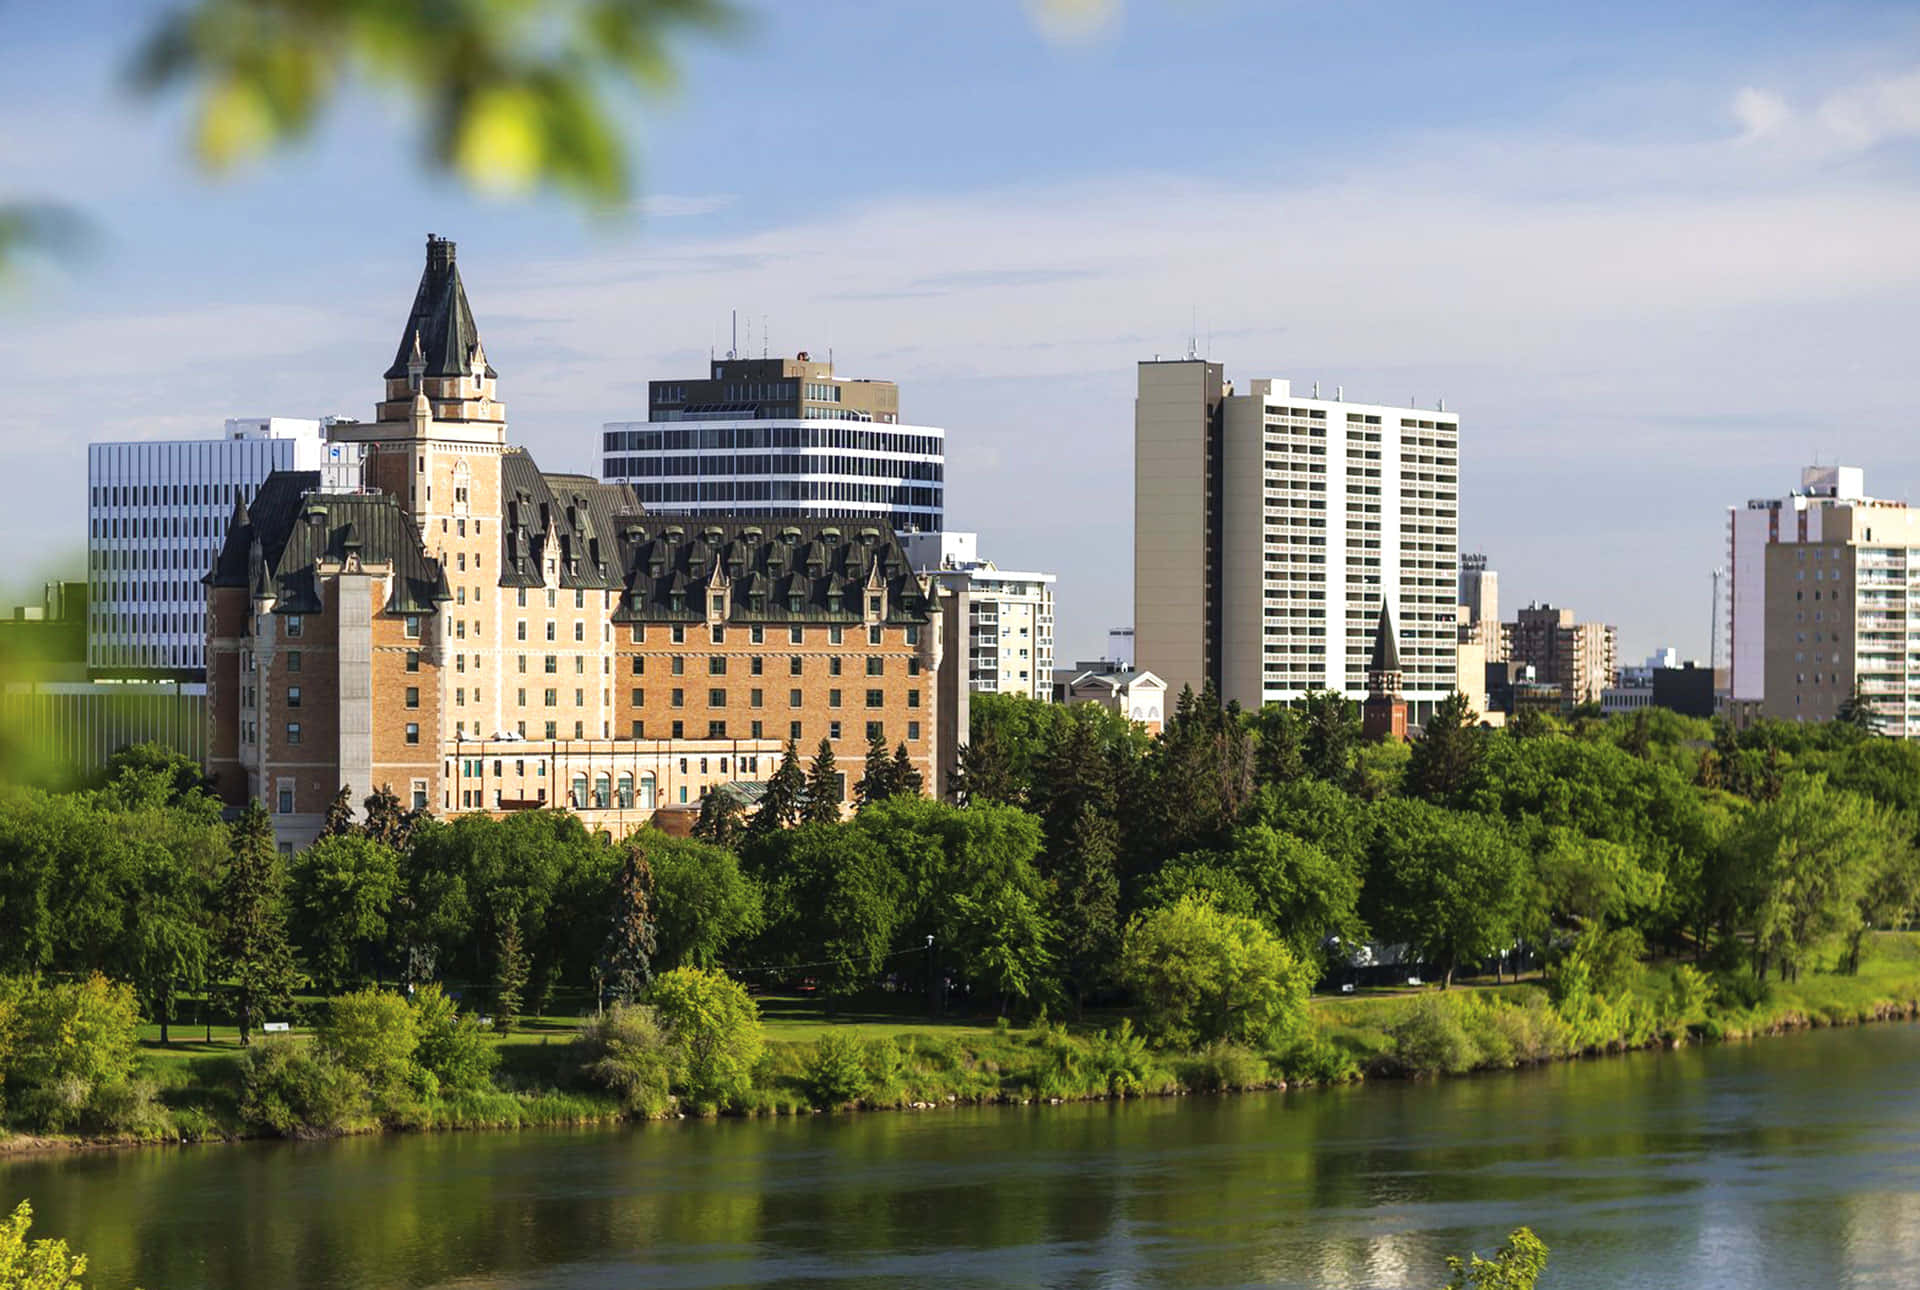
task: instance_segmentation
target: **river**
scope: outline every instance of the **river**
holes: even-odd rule
[[[1531,1224],[1554,1249],[1549,1290],[1749,1289],[1920,1285],[1920,1025],[1891,1024],[1416,1085],[1388,1082],[1335,1090],[1054,1107],[987,1108],[552,1132],[449,1134],[29,1156],[0,1163],[0,1200],[33,1199],[37,1235],[59,1234],[93,1256],[92,1284],[107,1290],[260,1290],[549,1287],[614,1288],[985,1286],[1419,1288],[1439,1285],[1445,1252],[1493,1246],[1513,1225]]]

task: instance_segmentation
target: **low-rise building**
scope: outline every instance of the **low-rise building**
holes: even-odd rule
[[[1081,672],[1065,684],[1065,701],[1071,703],[1096,703],[1143,726],[1149,734],[1158,734],[1164,728],[1166,712],[1166,683],[1149,671],[1096,671]]]

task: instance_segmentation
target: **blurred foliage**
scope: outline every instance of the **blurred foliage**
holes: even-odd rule
[[[398,93],[423,119],[426,162],[482,192],[518,194],[549,185],[599,203],[625,200],[631,181],[622,112],[614,97],[622,87],[660,93],[676,83],[669,39],[680,30],[725,31],[735,23],[735,11],[723,0],[195,0],[165,16],[139,50],[132,65],[133,83],[145,93],[185,87],[196,99],[192,144],[202,165],[221,172],[307,133],[341,92],[358,81]]]

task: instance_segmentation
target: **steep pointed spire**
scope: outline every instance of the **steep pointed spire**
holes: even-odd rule
[[[482,356],[477,326],[457,268],[454,241],[428,235],[425,267],[393,364],[384,375],[386,379],[409,379],[411,362],[417,351],[425,360],[425,377],[456,377],[470,374],[475,356]],[[483,372],[487,378],[498,376],[488,365]]]
[[[1401,669],[1395,636],[1388,607],[1383,601],[1377,621],[1368,669],[1372,673],[1399,673]]]

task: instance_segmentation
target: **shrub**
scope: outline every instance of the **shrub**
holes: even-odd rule
[[[242,1059],[240,1112],[247,1124],[287,1137],[310,1137],[336,1133],[361,1125],[369,1116],[369,1092],[363,1079],[353,1071],[332,1062],[323,1062],[291,1040],[275,1038],[251,1045]]]
[[[671,1088],[681,1077],[683,1054],[659,1022],[652,1007],[617,1004],[583,1026],[573,1042],[580,1055],[582,1073],[591,1083],[617,1094],[626,1113],[650,1117],[664,1114],[671,1105]]]
[[[458,1014],[455,1002],[435,983],[419,989],[413,1001],[418,1040],[413,1059],[436,1079],[441,1090],[485,1090],[491,1086],[491,1074],[500,1059],[497,1049],[489,1045],[476,1017]]]
[[[750,1088],[752,1071],[764,1044],[757,1007],[743,986],[718,971],[682,967],[657,978],[648,996],[656,1017],[682,1052],[687,1095],[695,1102],[720,1108],[731,1104]]]
[[[1472,1068],[1477,1061],[1478,1053],[1450,1000],[1429,993],[1417,999],[1400,1019],[1388,1027],[1390,1060],[1402,1072],[1415,1076],[1458,1073]]]
[[[1270,1079],[1266,1062],[1260,1055],[1242,1046],[1224,1041],[1213,1041],[1186,1064],[1185,1083],[1195,1090],[1212,1092],[1241,1090],[1265,1085]]]
[[[1675,1037],[1704,1022],[1714,1000],[1715,990],[1714,982],[1692,965],[1679,965],[1673,971],[1662,1009],[1669,1037]]]
[[[862,1047],[862,1058],[868,1085],[865,1097],[869,1103],[896,1103],[901,1098],[901,1085],[905,1072],[905,1055],[893,1038],[882,1036],[868,1040]]]
[[[334,998],[326,1020],[317,1028],[314,1043],[317,1058],[334,1063],[360,1077],[378,1103],[401,1101],[408,1092],[421,1092],[421,1070],[414,1057],[418,1039],[417,1013],[399,995],[372,990],[364,990]]]
[[[51,984],[14,980],[0,991],[0,1024],[7,1032],[0,1042],[1,1077],[18,1092],[15,1100],[21,1120],[42,1131],[57,1132],[79,1123],[92,1104],[96,1091],[124,1082],[132,1075],[137,1057],[138,1008],[133,988],[96,974],[80,982]]]
[[[1130,1018],[1123,1018],[1118,1029],[1105,1031],[1088,1043],[1087,1064],[1098,1083],[1099,1090],[1116,1097],[1138,1096],[1165,1086],[1165,1077],[1148,1048],[1145,1038],[1135,1032]]]
[[[1323,1036],[1315,1035],[1300,1039],[1277,1058],[1277,1066],[1287,1080],[1300,1083],[1327,1084],[1351,1081],[1359,1076],[1360,1068],[1353,1054],[1347,1049]]]
[[[1199,1041],[1228,1040],[1248,1045],[1291,1033],[1305,1015],[1312,974],[1281,941],[1257,921],[1222,912],[1203,900],[1188,895],[1175,904],[1137,914],[1127,929],[1119,966],[1118,978],[1146,1004],[1150,1028],[1168,1044],[1186,1045]]]
[[[1471,1031],[1487,1059],[1498,1053],[1502,1065],[1533,1064],[1565,1055],[1571,1046],[1568,1028],[1543,993],[1529,988],[1519,1001],[1504,999],[1485,1007],[1483,1018]]]
[[[860,1100],[868,1090],[870,1082],[861,1043],[843,1031],[830,1031],[816,1043],[806,1062],[805,1084],[815,1106],[835,1108]]]

